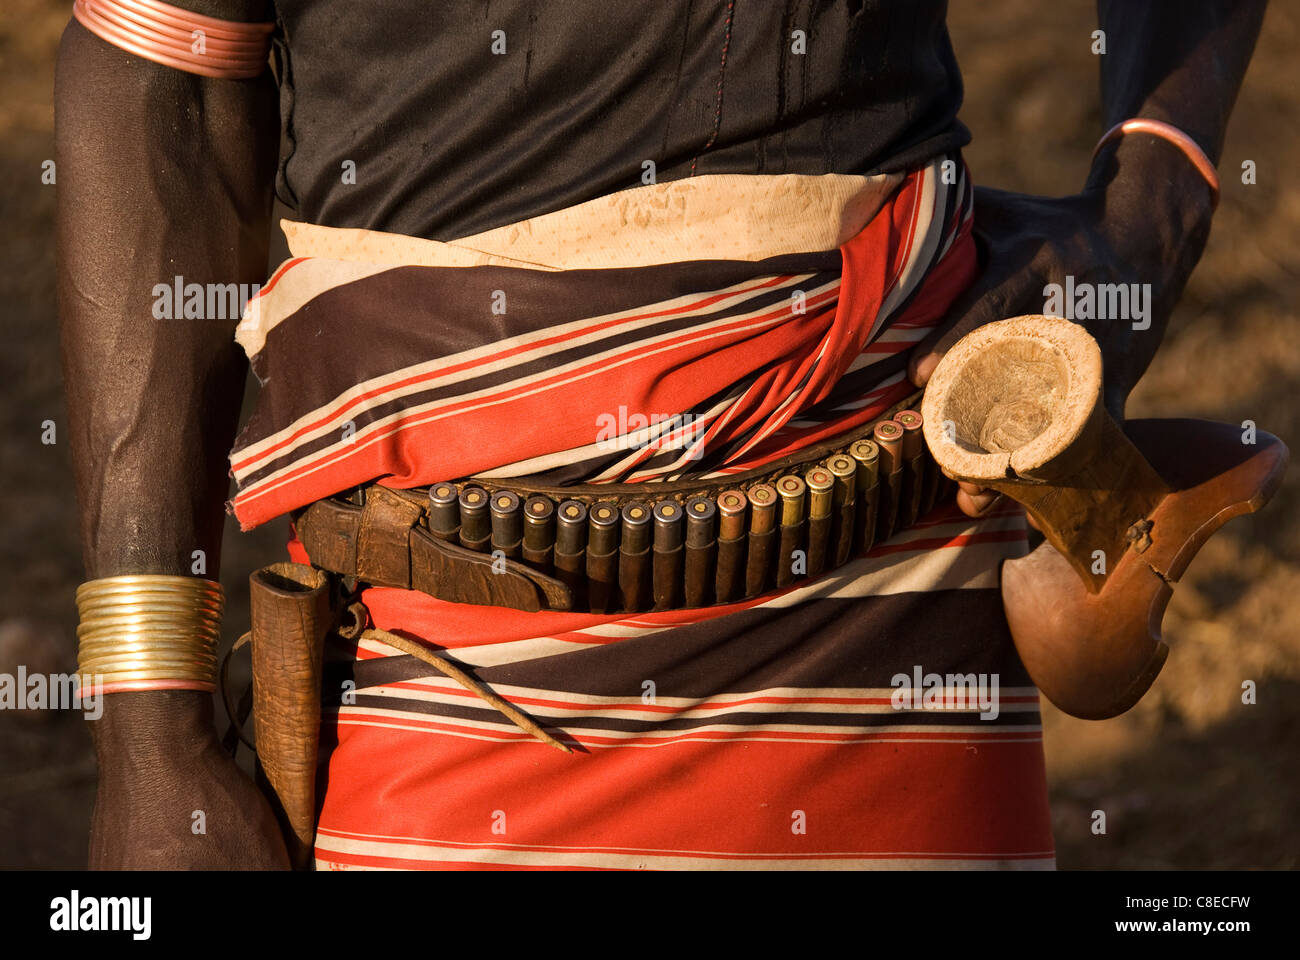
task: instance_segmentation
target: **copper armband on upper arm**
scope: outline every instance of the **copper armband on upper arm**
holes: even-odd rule
[[[186,72],[218,79],[247,79],[259,76],[266,67],[274,24],[237,22],[197,14],[157,0],[76,0],[73,15],[85,28],[107,42],[135,55]]]

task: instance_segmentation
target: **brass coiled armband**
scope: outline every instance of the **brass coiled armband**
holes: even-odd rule
[[[224,600],[222,588],[213,581],[182,576],[133,575],[103,578],[81,584],[76,593],[80,622],[77,632],[79,642],[78,671],[82,692],[104,693],[162,689],[215,690],[217,651]]]

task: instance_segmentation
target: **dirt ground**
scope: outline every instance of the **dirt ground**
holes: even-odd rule
[[[1102,723],[1079,722],[1046,708],[1046,739],[1059,865],[1064,868],[1297,868],[1300,854],[1300,468],[1295,470],[1265,513],[1234,521],[1203,550],[1177,589],[1164,623],[1171,659],[1151,694],[1128,715]],[[41,185],[42,162],[53,157],[51,95],[54,50],[72,4],[66,0],[6,0],[0,11],[0,312],[6,346],[0,358],[0,670],[61,671],[75,666],[73,590],[82,577],[66,445],[41,443],[43,421],[63,422],[53,287],[52,221],[55,187]],[[1163,349],[1129,404],[1129,416],[1201,416],[1235,423],[1251,419],[1295,448],[1300,444],[1300,341],[1295,334],[1300,288],[1300,190],[1294,166],[1300,155],[1300,103],[1295,86],[1300,7],[1275,0],[1235,113],[1221,165],[1223,196],[1206,254],[1175,316]],[[1081,185],[1100,125],[1095,59],[1089,50],[1093,0],[954,0],[950,22],[968,93],[963,118],[976,136],[966,156],[978,183],[1056,196]],[[84,723],[75,714],[0,712],[0,867],[78,867],[83,865],[95,770]],[[246,622],[246,573],[281,549],[283,527],[247,535],[229,531],[223,577],[231,599],[230,625]],[[1097,837],[1089,830],[1094,809],[1107,812],[1107,833]],[[1239,173],[1246,159],[1256,164],[1257,184],[1243,185]],[[1257,704],[1240,702],[1245,679],[1257,684]]]

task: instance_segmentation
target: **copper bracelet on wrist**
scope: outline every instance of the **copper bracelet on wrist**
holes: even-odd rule
[[[1153,135],[1163,139],[1179,148],[1205,180],[1211,191],[1211,208],[1217,208],[1220,194],[1220,183],[1214,166],[1200,146],[1188,135],[1177,127],[1161,121],[1145,118],[1130,118],[1114,125],[1099,140],[1092,153],[1093,162],[1105,145],[1122,137],[1127,134],[1139,132]]]

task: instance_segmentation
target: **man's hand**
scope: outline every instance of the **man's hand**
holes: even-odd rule
[[[915,385],[923,387],[944,352],[967,333],[982,324],[1014,316],[1047,312],[1045,286],[1073,277],[1074,284],[1131,283],[1151,285],[1143,316],[1079,320],[1099,342],[1104,362],[1104,404],[1121,423],[1127,396],[1154,357],[1169,316],[1205,246],[1212,210],[1210,189],[1178,147],[1151,135],[1135,133],[1107,146],[1095,159],[1086,189],[1074,196],[1052,200],[984,189],[976,190],[975,229],[983,271],[973,287],[952,306],[945,324],[915,350],[909,373]],[[1267,0],[1202,0],[1194,5],[1172,0],[1128,3],[1121,0],[1098,0],[1099,25],[1112,43],[1100,58],[1103,130],[1129,117],[1145,116],[1172,124],[1191,136],[1217,165],[1226,125],[1261,26]],[[956,502],[971,517],[987,511],[998,495],[963,483]]]
[[[908,373],[917,387],[925,384],[944,353],[961,338],[983,324],[1020,315],[1047,312],[1049,284],[1064,291],[1069,277],[1075,290],[1107,284],[1124,284],[1131,294],[1126,316],[1096,318],[1101,301],[1094,301],[1094,318],[1079,320],[1100,343],[1105,365],[1104,401],[1111,414],[1122,423],[1126,398],[1151,360],[1170,315],[1206,242],[1211,209],[1209,189],[1172,146],[1148,143],[1127,145],[1131,174],[1065,198],[1035,197],[982,188],[976,190],[975,231],[983,270],[974,284],[955,302],[943,324],[915,349]],[[999,494],[962,482],[957,498],[958,506],[970,516],[980,516],[996,502]],[[1179,188],[1154,190],[1155,182],[1169,183],[1171,176]],[[1188,168],[1180,174],[1172,165],[1181,162]]]
[[[977,281],[954,303],[945,322],[916,349],[908,372],[916,386],[923,386],[946,351],[977,326],[1018,315],[1044,313],[1050,283],[1063,289],[1070,277],[1074,289],[1111,284],[1135,285],[1151,293],[1131,302],[1128,317],[1078,320],[1102,343],[1105,362],[1105,403],[1112,414],[1122,420],[1125,399],[1145,368],[1152,350],[1144,347],[1143,340],[1157,340],[1183,288],[1190,269],[1203,248],[1208,229],[1208,203],[1200,226],[1176,229],[1182,240],[1169,243],[1171,229],[1141,222],[1151,211],[1140,201],[1107,217],[1107,197],[1103,191],[1091,191],[1064,198],[1042,198],[983,188],[976,190],[975,222],[983,269]],[[1135,316],[1133,305],[1141,303],[1143,316]]]
[[[220,746],[214,732],[211,697],[201,692],[154,692],[110,694],[104,697],[104,716],[90,724],[101,771],[92,823],[89,864],[93,869],[288,869],[289,861],[281,833],[267,800]]]

